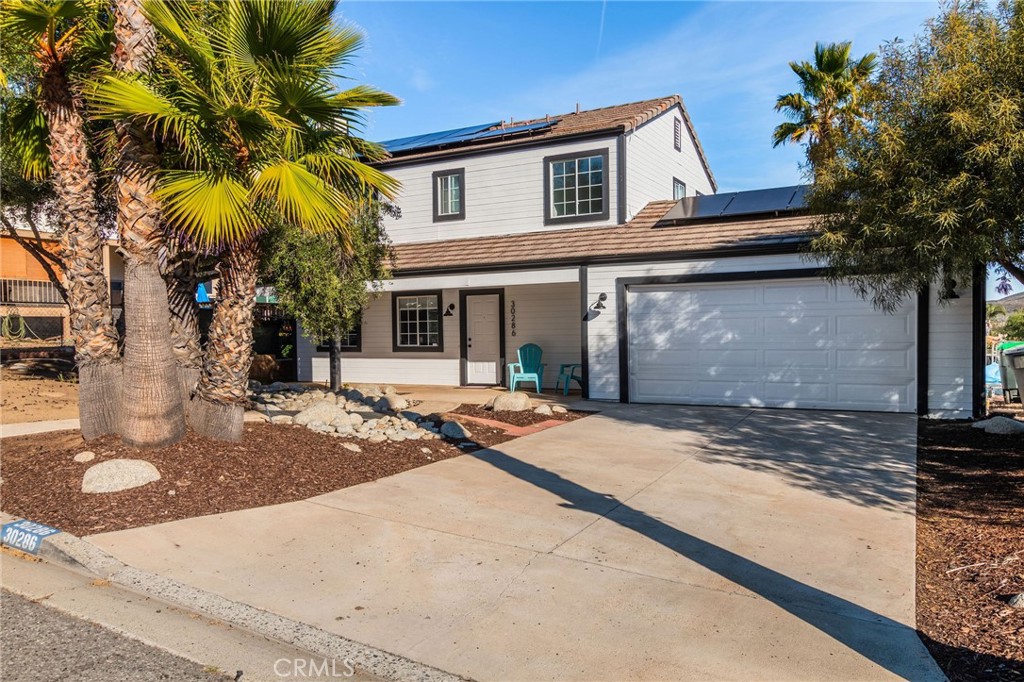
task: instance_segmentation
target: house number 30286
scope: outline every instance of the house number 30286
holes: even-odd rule
[[[516,329],[516,302],[513,300],[510,307],[510,324],[511,334],[514,338],[517,334]]]

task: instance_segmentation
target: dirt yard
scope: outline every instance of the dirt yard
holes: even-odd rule
[[[14,361],[4,364],[0,371],[0,421],[6,424],[78,418],[78,386],[73,364],[59,359],[34,359]]]
[[[917,551],[917,623],[922,639],[951,681],[1024,681],[1024,609],[1013,609],[1007,602],[1012,595],[1024,592],[1024,440],[1020,436],[987,434],[962,422],[920,421],[919,444]]]

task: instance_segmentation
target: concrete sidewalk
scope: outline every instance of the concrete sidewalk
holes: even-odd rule
[[[484,451],[300,502],[93,536],[89,540],[128,564],[438,668],[477,679],[525,680],[712,679],[944,679],[914,632],[915,419],[911,416],[733,409],[623,406]]]
[[[0,438],[36,434],[67,430],[76,430],[80,428],[80,424],[79,419],[66,419],[64,420],[57,420],[4,424],[0,424]]]

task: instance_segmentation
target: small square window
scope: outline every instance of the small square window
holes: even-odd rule
[[[674,128],[674,147],[676,151],[682,151],[682,121],[677,118],[673,118]]]
[[[434,222],[465,219],[465,174],[464,169],[452,169],[433,172],[433,218]]]
[[[393,347],[394,352],[415,351],[443,351],[443,340],[441,320],[441,292],[423,292],[398,295],[393,295],[393,328],[394,332]]]
[[[679,200],[685,198],[687,195],[686,184],[682,181],[673,177],[673,200]]]

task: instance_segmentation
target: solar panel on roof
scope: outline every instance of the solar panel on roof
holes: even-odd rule
[[[474,140],[484,139],[506,135],[512,135],[521,133],[549,128],[554,125],[557,121],[552,120],[507,128],[500,128],[479,133],[470,138]]]
[[[379,143],[388,151],[394,153],[395,152],[437,146],[448,143],[469,139],[476,134],[498,126],[501,122],[475,125],[462,128],[394,139]]]
[[[805,195],[807,186],[792,186],[787,187],[699,196],[682,199],[666,213],[659,224],[672,224],[682,221],[693,221],[735,217],[747,215],[766,214],[797,211],[806,207]]]

